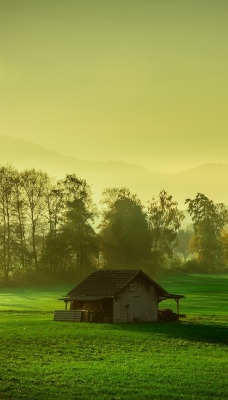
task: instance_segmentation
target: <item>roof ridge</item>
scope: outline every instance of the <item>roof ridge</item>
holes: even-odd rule
[[[112,271],[121,272],[125,271],[123,272],[127,272],[130,271],[128,272],[136,271],[140,271],[143,269],[123,269],[125,268],[121,269],[115,268],[116,269],[103,268],[99,268],[101,269],[97,269],[97,270],[92,272],[92,273],[103,272]]]

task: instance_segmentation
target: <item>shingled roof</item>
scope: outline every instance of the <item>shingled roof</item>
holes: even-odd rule
[[[82,297],[99,298],[107,298],[113,297],[123,288],[129,283],[136,277],[140,275],[149,281],[157,289],[159,296],[167,296],[168,292],[165,290],[158,284],[141,270],[99,270],[94,272],[90,275],[67,294],[65,298],[66,299]]]

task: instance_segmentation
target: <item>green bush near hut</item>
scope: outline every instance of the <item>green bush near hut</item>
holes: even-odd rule
[[[180,312],[188,315],[179,322],[166,323],[120,324],[102,324],[53,322],[53,310],[63,308],[63,304],[56,299],[70,290],[71,287],[16,289],[1,289],[0,298],[0,399],[53,400],[85,400],[89,399],[128,400],[168,400],[191,399],[198,400],[213,399],[227,400],[228,383],[227,359],[228,329],[228,305],[228,275],[189,275],[168,277],[159,282],[165,289],[187,296],[180,303]],[[175,312],[175,302],[161,302],[161,308],[172,308]]]

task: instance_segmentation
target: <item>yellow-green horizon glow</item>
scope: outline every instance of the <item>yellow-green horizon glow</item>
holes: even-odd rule
[[[148,168],[171,172],[206,163],[217,162],[227,163],[228,127],[227,109],[228,105],[228,49],[227,45],[228,33],[227,15],[228,5],[227,0],[171,0],[112,1],[102,0],[73,1],[47,0],[0,0],[0,133],[28,140],[64,154],[88,160],[115,160],[140,164]]]

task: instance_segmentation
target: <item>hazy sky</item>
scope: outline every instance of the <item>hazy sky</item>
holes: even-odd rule
[[[62,153],[89,160],[119,160],[141,164],[152,169],[171,171],[211,162],[227,162],[228,133],[228,0],[47,0],[0,0],[0,133],[29,140]]]

